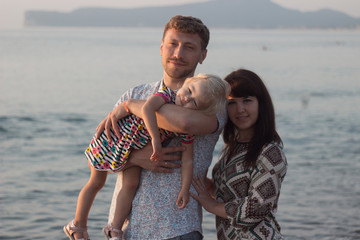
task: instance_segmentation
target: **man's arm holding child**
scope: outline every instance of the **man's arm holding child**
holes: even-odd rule
[[[189,134],[198,135],[210,134],[216,131],[218,127],[218,122],[216,116],[209,116],[199,111],[189,109],[172,104],[164,104],[157,112],[157,121],[159,127],[170,131]],[[97,130],[99,135],[105,128],[106,132],[110,132],[110,128],[114,129],[116,134],[116,129],[112,127],[116,125],[117,121],[121,118],[120,114],[122,111],[123,104],[119,104],[100,124]],[[131,113],[143,118],[142,110],[141,110],[146,100],[129,99],[127,101],[127,105]]]
[[[189,109],[172,104],[164,104],[156,114],[159,127],[165,129],[172,131],[197,135],[208,134],[215,132],[218,127],[218,122],[216,116],[208,116],[198,111]],[[175,152],[182,152],[186,149],[183,147],[164,147],[161,155],[157,161],[150,161],[150,157],[153,153],[151,144],[149,144],[141,150],[134,150],[131,155],[126,167],[138,166],[142,168],[157,172],[169,173],[172,172],[172,168],[178,168],[181,166],[173,162],[181,159],[181,155],[174,155]],[[99,125],[97,128],[97,137],[105,130],[107,135],[110,136],[110,129],[114,129],[116,135],[121,136],[119,131],[116,126],[118,121],[122,118],[125,110],[123,102],[116,106]],[[146,100],[128,99],[126,102],[127,107],[131,113],[136,115],[142,118],[142,108]]]

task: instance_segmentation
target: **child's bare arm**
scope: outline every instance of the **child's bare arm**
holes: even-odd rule
[[[169,131],[186,133],[198,135],[208,134],[212,133],[216,130],[218,126],[218,122],[216,116],[209,116],[199,111],[197,111],[172,104],[164,104],[157,112],[157,117],[158,123],[161,128],[169,130]],[[111,128],[115,129],[116,125],[115,124],[120,118],[116,116],[118,112],[122,110],[120,105],[119,105],[111,111],[108,115],[98,126],[96,136],[98,137],[105,129],[107,136],[110,136],[110,130]],[[127,105],[129,108],[131,113],[143,118],[142,113],[142,107],[145,102],[144,100],[132,99],[127,100]]]
[[[173,132],[178,132],[199,135],[209,134],[215,132],[218,126],[218,122],[216,116],[210,116],[198,111],[173,104],[164,104],[157,112],[157,118],[158,124],[161,128],[166,129]],[[142,118],[143,118],[141,111],[139,111],[144,104],[144,100],[132,99],[128,99],[128,105],[132,113]]]
[[[186,208],[185,207],[189,201],[189,192],[193,177],[193,143],[191,144],[183,144],[186,146],[186,150],[182,153],[182,184],[180,193],[177,200],[177,204],[180,209]]]
[[[147,128],[152,139],[153,153],[150,159],[153,160],[157,160],[160,154],[161,154],[161,150],[162,146],[161,145],[160,134],[158,128],[156,115],[156,111],[163,105],[165,104],[165,100],[160,96],[156,95],[153,95],[147,100],[142,108],[142,111],[143,119]]]

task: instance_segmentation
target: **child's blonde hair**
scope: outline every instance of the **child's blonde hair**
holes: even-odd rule
[[[211,74],[206,74],[200,73],[196,75],[196,76],[188,78],[185,80],[184,84],[201,80],[206,81],[206,85],[207,87],[206,91],[208,96],[208,107],[204,109],[200,109],[201,112],[203,112],[208,115],[212,115],[217,113],[221,108],[225,108],[227,100],[228,95],[229,97],[230,91],[230,85],[225,81],[219,77],[215,75]]]

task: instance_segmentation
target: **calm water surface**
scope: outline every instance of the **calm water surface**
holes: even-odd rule
[[[159,46],[163,29],[29,29],[24,30],[0,32],[0,181],[0,239],[66,239],[61,228],[74,214],[77,194],[88,178],[89,172],[83,152],[98,124],[125,90],[140,83],[158,81],[162,74]],[[223,77],[240,66],[256,72],[263,78],[271,92],[275,104],[278,130],[283,139],[289,164],[289,169],[282,188],[277,216],[286,239],[360,239],[360,31],[262,31],[213,29],[207,59],[197,72],[215,73]],[[89,229],[92,239],[102,239],[101,229],[106,222],[116,176],[110,175],[107,184],[97,197],[89,217]],[[204,211],[204,239],[216,239],[214,217]],[[216,148],[213,161],[217,161],[222,145],[221,139]]]

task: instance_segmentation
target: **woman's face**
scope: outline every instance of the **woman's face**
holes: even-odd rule
[[[248,96],[250,97],[239,97],[241,98],[229,97],[228,100],[227,109],[229,118],[236,127],[240,134],[243,134],[248,132],[252,132],[253,129],[258,117],[258,112],[259,106],[257,97]]]

